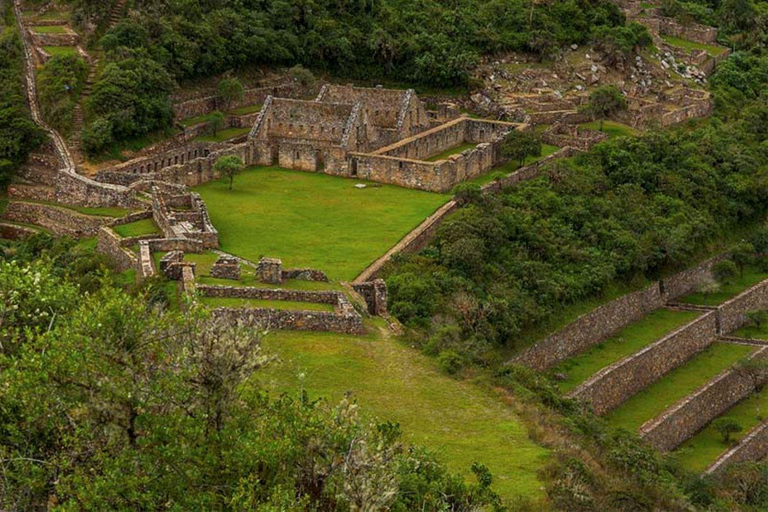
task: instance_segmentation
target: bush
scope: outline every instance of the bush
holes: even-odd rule
[[[738,268],[734,262],[730,260],[722,260],[715,264],[712,270],[713,275],[719,284],[731,284],[733,281],[739,274]]]
[[[447,373],[453,375],[457,374],[466,364],[464,357],[454,350],[445,350],[438,357],[438,363],[441,369]]]

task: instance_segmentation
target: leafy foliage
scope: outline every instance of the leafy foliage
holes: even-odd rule
[[[44,139],[44,134],[32,121],[25,102],[23,90],[23,57],[21,43],[11,15],[10,3],[0,7],[0,13],[5,14],[3,18],[6,22],[4,29],[0,34],[0,186],[6,185],[16,168],[25,161],[28,153],[39,146]]]
[[[38,96],[43,116],[53,127],[66,133],[71,129],[73,111],[88,75],[89,67],[83,59],[73,56],[53,56],[42,68],[37,74],[38,82]]]

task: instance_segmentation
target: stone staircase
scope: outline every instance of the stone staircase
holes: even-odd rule
[[[119,22],[124,12],[127,0],[118,0],[113,7],[110,13],[109,17],[109,21],[108,28],[113,26]]]

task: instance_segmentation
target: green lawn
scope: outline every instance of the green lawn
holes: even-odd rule
[[[211,115],[210,113],[206,114],[188,118],[178,121],[178,125],[179,124],[186,127],[192,126],[206,122],[210,121]]]
[[[429,162],[436,162],[440,160],[444,160],[453,155],[458,154],[464,151],[475,148],[478,145],[474,143],[462,143],[460,145],[442,152],[425,160]]]
[[[211,308],[223,307],[238,308],[268,308],[290,310],[333,312],[334,310],[333,306],[329,304],[306,302],[291,301],[269,300],[234,298],[201,297],[201,302]]]
[[[636,432],[646,421],[656,417],[672,405],[705,384],[721,372],[746,357],[755,350],[755,347],[743,345],[716,342],[690,361],[674,370],[657,382],[631,398],[620,407],[608,414],[606,418],[612,425]]]
[[[469,182],[481,185],[491,182],[498,176],[510,174],[520,168],[519,162],[513,161],[508,161],[508,162],[500,166],[494,168],[481,175],[471,179]],[[547,144],[542,144],[542,151],[541,156],[527,157],[523,165],[529,165],[543,159],[561,149],[561,148]]]
[[[130,213],[129,209],[117,207],[88,207],[63,204],[50,201],[24,200],[26,202],[46,205],[73,210],[86,215],[107,217],[120,218],[125,216]]]
[[[245,115],[253,113],[258,112],[262,109],[263,105],[261,104],[257,104],[253,105],[244,106],[227,112],[232,115]]]
[[[768,340],[768,326],[764,325],[760,328],[755,325],[748,325],[733,332],[731,335],[738,337],[751,339],[764,340]]]
[[[122,237],[126,238],[151,234],[160,234],[160,231],[152,218],[144,219],[127,224],[116,226],[112,229]]]
[[[43,46],[43,48],[46,52],[52,56],[75,56],[79,55],[76,47],[70,46]]]
[[[551,373],[559,373],[567,375],[568,379],[558,384],[563,393],[567,393],[589,378],[598,371],[638,351],[663,337],[677,328],[695,319],[701,313],[685,311],[675,311],[667,309],[659,309],[627,327],[618,334],[586,352],[564,362],[553,369]]]
[[[621,123],[605,120],[603,123],[603,132],[607,134],[611,138],[626,136],[636,136],[639,132],[631,127]],[[581,123],[580,127],[597,131],[600,131],[600,120],[582,124]]]
[[[471,477],[470,468],[475,460],[487,465],[494,477],[493,488],[505,498],[511,499],[519,495],[535,498],[543,496],[542,485],[536,473],[546,462],[549,452],[530,441],[525,429],[513,412],[498,399],[473,383],[454,380],[440,372],[433,361],[416,350],[385,336],[377,328],[382,324],[378,321],[374,324],[374,334],[358,337],[331,333],[277,332],[269,335],[264,344],[267,351],[279,356],[280,361],[261,372],[261,380],[268,389],[295,394],[304,388],[312,399],[322,396],[334,404],[350,391],[360,405],[362,413],[399,423],[407,440],[430,448],[454,470]]]
[[[242,128],[231,128],[218,131],[216,135],[205,135],[197,137],[195,140],[199,141],[210,142],[223,142],[246,134],[250,131],[251,127],[244,127]]]
[[[70,32],[63,26],[58,25],[54,26],[36,26],[31,29],[36,33],[43,34],[65,34]]]
[[[683,444],[674,452],[677,458],[684,467],[695,472],[702,472],[722,454],[730,446],[725,444],[722,437],[711,424]],[[762,422],[768,409],[768,395],[765,391],[760,394],[755,394],[728,410],[722,417],[735,420],[744,430],[732,436],[734,443],[742,438],[753,428]],[[758,407],[762,418],[758,417]]]
[[[371,183],[364,189],[354,188],[362,180],[351,180],[318,173],[291,171],[272,167],[249,169],[235,177],[233,190],[229,191],[227,179],[221,179],[195,188],[206,202],[213,224],[218,230],[222,250],[256,261],[262,256],[282,258],[285,268],[313,268],[325,271],[331,280],[351,280],[448,200],[451,196]]]
[[[678,299],[679,302],[697,305],[716,306],[732,298],[751,287],[768,278],[768,273],[763,272],[755,267],[749,267],[744,270],[743,275],[739,276],[730,283],[720,285],[719,291],[705,295],[700,293],[695,293]]]
[[[670,45],[688,50],[702,50],[706,51],[713,56],[717,56],[725,52],[727,48],[712,45],[704,44],[667,35],[661,35],[662,39]]]

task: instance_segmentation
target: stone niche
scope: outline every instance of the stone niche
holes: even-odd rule
[[[241,270],[239,261],[236,257],[225,255],[221,255],[213,265],[211,271],[211,276],[215,278],[236,280],[240,280],[241,274]]]
[[[274,258],[261,258],[257,267],[257,276],[259,281],[271,284],[282,284],[283,280],[282,260]]]

